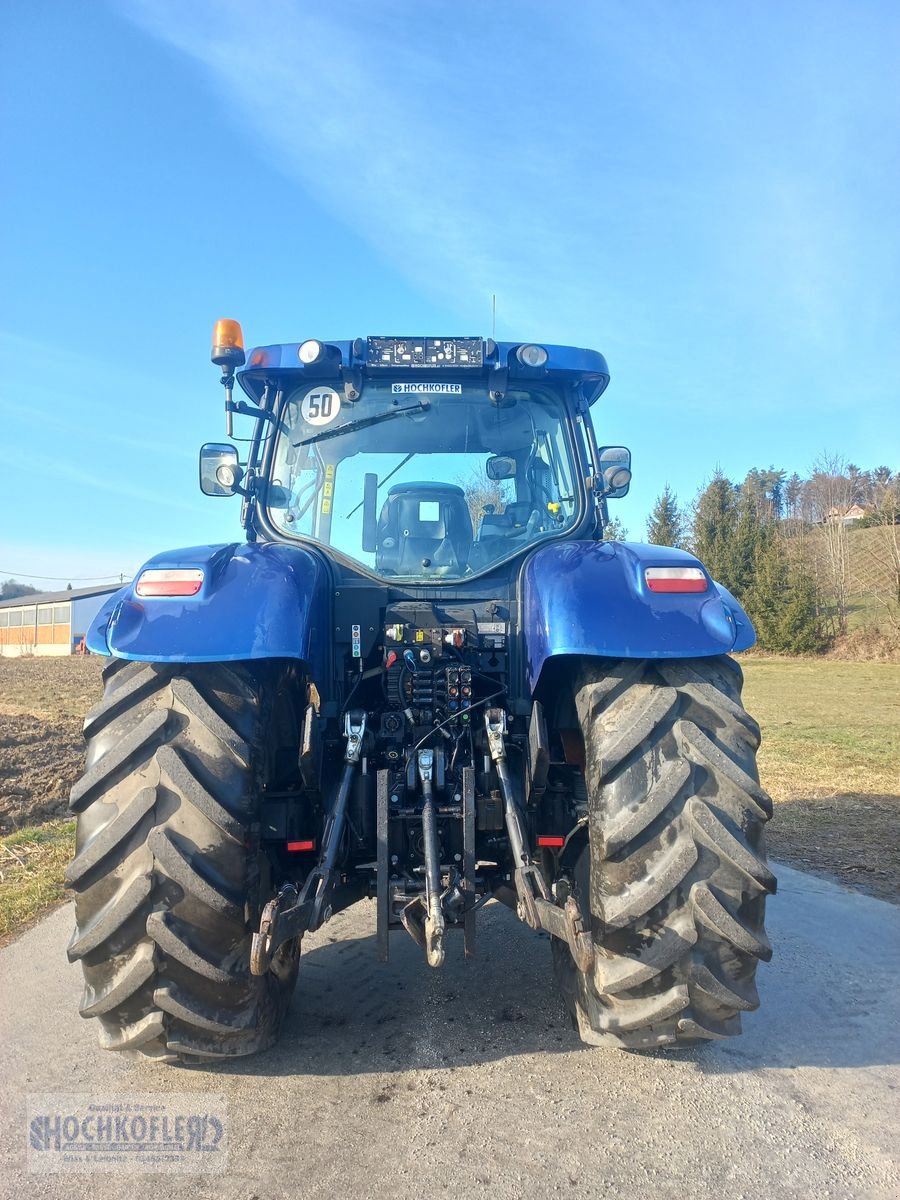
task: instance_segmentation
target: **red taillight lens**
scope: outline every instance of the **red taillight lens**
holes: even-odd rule
[[[564,836],[548,835],[538,835],[537,840],[538,846],[550,848],[560,848],[564,846],[565,840]]]
[[[135,586],[136,595],[140,597],[176,597],[196,595],[200,590],[204,579],[203,571],[199,569],[149,569],[142,572]]]
[[[702,569],[687,567],[659,567],[645,569],[645,577],[649,590],[659,593],[694,593],[705,592],[708,588],[708,580]]]
[[[315,841],[311,839],[306,840],[288,841],[286,847],[288,851],[302,852],[305,851],[313,851],[315,848]]]

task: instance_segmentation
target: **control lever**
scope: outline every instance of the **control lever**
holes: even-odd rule
[[[543,928],[535,900],[550,900],[550,895],[546,883],[539,869],[528,861],[525,836],[519,806],[514,796],[504,738],[507,731],[506,711],[499,708],[488,708],[484,717],[490,754],[495,764],[503,802],[506,827],[515,868],[514,878],[518,899],[517,914],[532,929]]]

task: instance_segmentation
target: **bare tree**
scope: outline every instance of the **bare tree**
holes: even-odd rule
[[[873,482],[873,510],[871,520],[874,526],[871,552],[883,575],[890,579],[890,590],[886,595],[879,589],[868,589],[881,606],[894,629],[900,629],[900,473],[886,478],[883,476]]]
[[[467,478],[460,478],[459,483],[464,491],[474,530],[477,531],[486,512],[504,513],[506,500],[501,481],[491,480],[483,470],[474,470]]]
[[[845,634],[847,627],[850,570],[848,534],[845,518],[853,503],[854,484],[848,473],[846,462],[838,455],[823,454],[813,464],[813,473],[804,488],[804,516],[813,523],[822,526],[826,561],[826,582],[834,610],[835,632]]]

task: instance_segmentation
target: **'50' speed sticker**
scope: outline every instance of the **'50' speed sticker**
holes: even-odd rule
[[[312,389],[302,398],[301,413],[304,421],[313,426],[323,426],[329,424],[339,416],[341,405],[341,399],[339,393],[332,388],[319,386]]]

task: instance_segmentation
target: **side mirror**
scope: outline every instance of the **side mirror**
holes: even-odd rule
[[[509,456],[494,456],[487,459],[485,465],[485,471],[489,480],[496,481],[515,477],[517,470],[516,458]]]
[[[616,446],[599,448],[600,468],[600,490],[606,498],[623,498],[629,489],[632,476],[631,465],[631,452],[627,447]]]
[[[236,449],[228,444],[207,443],[201,446],[199,464],[200,487],[203,493],[209,496],[230,496],[244,491],[240,485],[244,473],[239,463]]]

